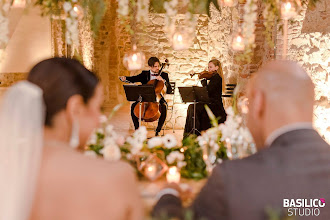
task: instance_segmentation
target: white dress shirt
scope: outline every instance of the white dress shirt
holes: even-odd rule
[[[265,142],[265,146],[270,146],[274,141],[277,138],[281,135],[288,132],[295,130],[306,129],[314,129],[312,123],[310,122],[302,122],[298,123],[295,123],[283,126],[277,129],[270,134],[267,138]]]

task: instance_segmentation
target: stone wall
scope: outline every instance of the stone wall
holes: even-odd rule
[[[288,40],[288,59],[298,61],[310,75],[315,85],[315,101],[314,116],[315,126],[323,137],[330,143],[330,64],[330,25],[329,27],[330,19],[330,1],[328,0],[319,2],[314,10],[304,9],[294,23],[289,23]],[[277,40],[279,49],[277,53],[279,59],[281,57],[283,37],[279,32]]]
[[[277,33],[277,50],[268,47],[265,42],[263,20],[261,14],[263,8],[259,7],[259,15],[256,25],[256,44],[255,53],[251,63],[238,62],[234,58],[234,52],[230,49],[229,44],[231,34],[242,21],[240,17],[243,12],[243,4],[235,8],[223,8],[221,14],[211,6],[211,20],[205,15],[196,15],[198,19],[195,38],[192,46],[187,51],[173,51],[163,30],[164,14],[149,14],[149,20],[144,29],[137,23],[135,39],[138,43],[138,47],[145,52],[147,59],[151,56],[158,56],[162,61],[167,57],[170,62],[170,67],[164,71],[170,72],[170,80],[176,82],[177,86],[194,85],[199,81],[195,78],[191,79],[188,73],[192,71],[198,72],[207,67],[208,59],[217,58],[222,62],[226,83],[236,83],[245,84],[251,74],[257,70],[262,63],[273,58],[275,52],[280,59],[282,43],[281,31]],[[314,11],[303,11],[295,23],[289,25],[289,46],[288,57],[301,63],[311,75],[316,86],[315,125],[329,142],[329,129],[329,93],[329,55],[330,51],[329,40],[329,0],[322,1]],[[120,23],[116,15],[116,0],[108,0],[108,9],[102,23],[98,38],[94,41],[85,34],[80,34],[84,45],[88,45],[86,49],[80,49],[85,64],[89,63],[90,67],[100,76],[104,85],[106,97],[105,105],[106,109],[110,109],[116,104],[125,101],[124,92],[122,88],[123,83],[118,80],[119,75],[137,75],[139,71],[130,73],[123,67],[122,60],[125,52],[131,49],[131,38],[124,30],[124,25]],[[185,120],[187,105],[181,103],[178,92],[176,90],[175,105],[171,119],[170,127],[174,124],[177,129],[183,128]],[[184,17],[180,13],[176,19],[180,22]]]

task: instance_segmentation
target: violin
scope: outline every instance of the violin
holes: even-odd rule
[[[216,74],[217,74],[217,71],[216,70],[212,72],[207,71],[203,71],[199,73],[195,73],[195,72],[190,74],[191,78],[195,75],[198,75],[199,79],[205,79],[209,80],[210,78]]]
[[[151,85],[153,85],[155,89],[157,100],[156,102],[142,102],[141,111],[141,120],[148,122],[152,122],[157,120],[160,116],[161,115],[159,101],[163,96],[165,92],[165,83],[162,81],[155,79],[156,80],[151,80],[146,84]],[[140,114],[140,110],[139,105],[136,105],[134,109],[134,113],[137,118]],[[158,74],[159,75],[160,75],[164,67],[169,65],[167,58],[165,61],[166,62],[161,64],[161,68]]]

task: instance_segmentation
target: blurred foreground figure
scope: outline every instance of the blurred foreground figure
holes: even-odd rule
[[[38,219],[57,220],[124,219],[142,219],[143,211],[136,184],[134,172],[128,164],[121,162],[110,163],[100,159],[88,158],[76,150],[83,147],[92,131],[99,126],[100,110],[103,99],[103,89],[96,76],[77,61],[65,58],[52,58],[41,62],[34,67],[29,74],[28,81],[19,82],[9,89],[3,100],[0,113],[0,220],[19,220]]]
[[[249,101],[249,110],[247,118],[247,124],[254,138],[259,152],[247,158],[231,161],[226,161],[216,167],[208,181],[190,208],[194,212],[194,219],[204,219],[215,220],[226,219],[239,220],[243,219],[254,220],[269,219],[266,210],[280,211],[282,216],[296,216],[296,219],[330,219],[330,208],[325,204],[330,202],[330,147],[312,127],[314,95],[314,87],[310,78],[304,70],[294,62],[286,61],[272,61],[261,68],[249,82],[247,94]],[[180,192],[174,193],[173,189],[166,189],[159,195],[163,195],[154,208],[153,215],[159,217],[162,213],[183,218],[183,211],[179,197]],[[303,199],[304,205],[300,207],[297,199]],[[172,193],[167,195],[165,190]]]

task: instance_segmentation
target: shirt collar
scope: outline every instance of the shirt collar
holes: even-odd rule
[[[150,70],[151,77],[152,76],[157,75],[159,75]]]
[[[313,124],[310,122],[298,122],[300,123],[295,123],[287,125],[284,126],[277,129],[270,134],[267,138],[265,142],[266,147],[267,146],[270,146],[275,140],[276,139],[283,134],[294,130],[307,129],[313,129]]]

